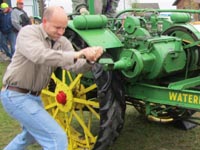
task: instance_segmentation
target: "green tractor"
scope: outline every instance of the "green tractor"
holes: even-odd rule
[[[196,22],[192,24],[190,14],[200,12],[196,10],[163,10],[141,9],[129,9],[121,12],[114,18],[108,18],[103,15],[75,15],[68,25],[65,35],[72,43],[76,51],[89,46],[102,46],[105,51],[103,55],[98,62],[94,64],[92,71],[84,74],[76,74],[71,72],[58,69],[52,74],[51,81],[46,89],[42,91],[43,101],[46,109],[63,128],[68,136],[69,145],[68,150],[107,150],[119,136],[124,124],[125,112],[127,103],[132,104],[136,110],[147,118],[152,121],[165,123],[179,121],[192,121],[192,115],[200,110],[200,79],[199,75],[200,71],[200,23]],[[164,17],[159,14],[163,12],[171,12],[170,17]]]

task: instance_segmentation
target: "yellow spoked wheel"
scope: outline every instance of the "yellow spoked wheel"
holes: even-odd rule
[[[93,77],[91,80],[91,75],[84,75],[80,74],[76,75],[70,73],[62,70],[57,70],[59,71],[52,74],[51,80],[47,88],[42,91],[42,98],[45,108],[53,117],[63,128],[65,130],[68,137],[69,144],[68,149],[71,150],[106,150],[117,138],[124,125],[125,108],[126,108],[122,83],[120,78],[119,78],[118,74],[111,71],[104,71],[102,66],[96,63],[93,67]]]
[[[69,72],[62,70],[62,76],[60,80],[53,72],[51,80],[47,88],[42,91],[42,98],[45,108],[62,127],[66,131],[68,138],[69,145],[68,150],[89,150],[93,149],[93,147],[96,141],[99,128],[100,117],[98,112],[99,110],[99,103],[94,95],[94,97],[90,96],[96,94],[87,95],[96,92],[96,83],[86,87],[81,83],[82,74],[78,74],[77,76],[73,77],[73,75]],[[87,97],[91,97],[88,100]]]

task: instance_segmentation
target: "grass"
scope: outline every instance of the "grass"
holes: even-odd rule
[[[21,129],[19,123],[8,115],[4,110],[1,103],[0,104],[0,136],[0,150],[2,150],[16,135],[21,132]],[[1,62],[0,65],[0,90],[2,86],[2,78],[7,66],[8,66],[9,63],[7,62]],[[40,149],[38,145],[37,144],[33,144],[35,145],[29,147],[29,150],[36,150]]]
[[[126,112],[126,119],[124,127],[118,139],[111,148],[113,150],[200,150],[200,143],[199,141],[200,137],[200,126],[187,131],[176,128],[171,124],[162,124],[150,122],[138,114],[132,106],[128,106]],[[4,149],[2,148],[9,143],[9,141],[13,139],[17,133],[21,131],[19,124],[6,113],[0,103],[0,149]],[[9,63],[0,63],[0,80],[2,80],[2,76],[8,64]],[[37,150],[41,149],[39,146],[35,145],[28,148],[31,150]],[[0,87],[3,85],[0,81]]]
[[[8,142],[8,141],[12,139],[15,134],[17,134],[17,131],[18,133],[20,129],[18,123],[16,121],[9,117],[7,113],[3,110],[2,105],[0,105],[0,134],[1,135],[0,142],[0,149],[3,149],[3,145],[4,147]],[[0,65],[0,80],[2,81],[2,78],[5,70],[8,64],[9,63],[1,62]],[[2,83],[1,81],[0,84],[0,88],[2,87]]]
[[[192,129],[187,131],[178,129],[174,125],[170,124],[163,124],[150,122],[148,121],[137,113],[133,107],[128,107],[126,114],[126,120],[124,128],[122,131],[120,136],[116,142],[112,149],[115,150],[169,150],[200,150],[199,146],[200,128],[198,127]]]

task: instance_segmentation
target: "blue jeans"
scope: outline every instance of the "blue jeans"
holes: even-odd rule
[[[3,41],[2,39],[3,43],[6,43],[6,45],[9,41],[10,45],[10,49],[9,50],[8,46],[4,48],[7,56],[9,57],[7,54],[7,52],[10,52],[11,57],[12,57],[15,51],[16,39],[16,33],[13,31],[8,32],[10,33],[4,33],[6,34],[2,33],[3,34],[2,37]]]
[[[22,126],[22,132],[15,137],[4,149],[5,150],[25,150],[27,146],[35,142],[35,141],[39,143],[43,148],[43,150],[67,150],[68,143],[67,140],[66,134],[62,128],[59,125],[49,114],[43,107],[40,96],[35,96],[28,94],[24,94],[6,89],[1,91],[0,96],[4,108],[8,114],[20,122]]]
[[[11,58],[12,56],[10,49],[8,47],[6,39],[4,35],[0,32],[0,49],[4,49],[3,50],[7,56]],[[16,38],[16,35],[15,36]]]

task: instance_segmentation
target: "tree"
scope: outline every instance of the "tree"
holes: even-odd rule
[[[44,9],[46,8],[46,0],[38,0],[39,8],[39,13],[41,17],[42,17]]]

